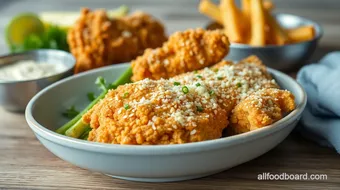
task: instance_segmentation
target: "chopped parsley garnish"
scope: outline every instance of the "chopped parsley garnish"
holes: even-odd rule
[[[199,83],[194,84],[198,87],[202,85]]]
[[[98,87],[104,91],[107,91],[108,89],[107,85],[106,87],[107,83],[106,85],[106,80],[101,76],[100,76],[96,79],[95,83]]]
[[[199,72],[196,70],[193,72],[196,74]]]
[[[216,93],[212,90],[210,90],[209,93],[210,95],[214,95]]]
[[[189,90],[187,86],[183,86],[182,88],[182,92],[185,94],[189,93]]]
[[[217,72],[220,70],[218,69],[213,70],[216,72]]]
[[[239,88],[242,87],[242,83],[238,82],[240,83],[238,83],[235,85]]]
[[[200,106],[196,106],[197,108],[198,113],[199,112],[203,112],[203,108]]]
[[[129,95],[128,91],[127,93],[126,91],[123,95],[123,98],[127,98]]]
[[[124,109],[126,110],[130,108],[131,107],[127,104],[124,104]]]
[[[222,80],[224,78],[222,77],[217,77],[218,80]]]
[[[176,86],[179,86],[180,84],[180,82],[174,82],[175,87]]]
[[[196,75],[198,76],[196,77],[201,79],[203,77],[200,75]]]

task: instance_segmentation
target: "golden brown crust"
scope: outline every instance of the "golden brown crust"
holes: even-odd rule
[[[90,134],[88,140],[106,143],[123,144],[176,144],[201,141],[219,138],[222,136],[222,130],[228,126],[230,114],[232,123],[230,129],[241,132],[247,131],[248,123],[255,128],[261,127],[272,123],[295,107],[293,95],[286,91],[277,90],[278,86],[268,73],[256,63],[243,61],[237,65],[227,61],[223,61],[211,69],[206,68],[197,72],[186,73],[166,80],[152,80],[146,79],[134,83],[121,86],[115,90],[110,91],[105,98],[84,115],[83,121],[90,124],[93,129]],[[266,113],[270,119],[261,120],[260,124],[247,120],[249,115],[256,121],[264,116],[258,111],[248,110],[247,105],[257,96],[264,99],[263,101],[273,101],[276,106],[272,108],[269,103],[263,104],[269,109],[274,109],[273,113]],[[184,93],[183,88],[187,88],[188,93]],[[277,107],[281,110],[278,116]]]
[[[133,75],[132,80],[137,81],[147,78],[152,79],[169,78],[179,74],[204,68],[215,64],[224,58],[227,54],[229,50],[229,42],[226,36],[220,31],[206,31],[202,29],[190,29],[183,32],[177,32],[169,38],[168,42],[164,43],[162,47],[155,49],[147,49],[144,54],[132,62]]]
[[[295,109],[294,95],[288,91],[284,90],[277,89],[271,88],[261,90],[250,95],[239,103],[235,108],[232,113],[230,119],[230,129],[231,134],[238,134],[258,129],[269,125],[274,123],[284,117],[286,114]]]
[[[68,31],[68,43],[70,47],[70,50],[75,57],[77,61],[75,68],[75,73],[77,73],[91,69],[112,64],[130,61],[143,53],[146,48],[155,48],[161,46],[166,39],[164,28],[159,22],[147,14],[139,12],[122,18],[114,19],[110,19],[104,10],[91,11],[86,8],[82,9],[80,17],[73,27]]]
[[[142,83],[137,83],[121,86],[116,90],[110,91],[107,96],[82,118],[85,122],[90,123],[92,128],[94,128],[90,134],[88,140],[99,142],[119,144],[176,144],[200,141],[214,139],[221,137],[222,131],[228,123],[227,114],[222,108],[218,107],[214,109],[208,108],[201,112],[198,111],[193,103],[200,96],[196,93],[186,96],[182,93],[179,93],[172,90],[173,84],[169,81],[151,81],[149,80]],[[177,96],[182,94],[182,97],[186,102],[177,99]],[[123,107],[128,104],[128,109]],[[190,109],[193,112],[185,112]]]

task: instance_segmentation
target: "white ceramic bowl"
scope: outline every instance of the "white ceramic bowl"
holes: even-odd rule
[[[86,98],[86,93],[96,89],[94,82],[97,76],[102,76],[109,81],[116,79],[128,66],[127,64],[122,64],[98,69],[65,79],[46,88],[37,94],[29,103],[26,109],[26,120],[36,136],[44,146],[57,156],[79,167],[109,175],[115,177],[130,180],[152,182],[161,182],[176,181],[192,179],[214,174],[246,162],[251,160],[265,153],[283,141],[296,125],[306,104],[306,95],[301,86],[288,76],[278,71],[269,69],[270,72],[282,88],[290,90],[295,95],[297,108],[281,120],[270,126],[254,131],[230,137],[201,142],[176,145],[157,145],[153,146],[123,145],[103,144],[76,139],[57,134],[53,131],[63,124],[65,120],[61,115],[62,110],[70,105],[74,104],[78,107],[84,107],[88,102]]]

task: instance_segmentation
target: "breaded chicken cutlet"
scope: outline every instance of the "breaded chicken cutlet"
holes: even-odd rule
[[[202,68],[211,66],[222,60],[229,52],[229,41],[222,31],[206,31],[202,29],[190,29],[183,32],[177,32],[170,36],[168,41],[164,43],[162,47],[154,49],[147,49],[143,55],[136,58],[136,60],[132,61],[131,65],[133,72],[132,81],[138,81],[147,78],[157,80],[162,78],[166,79],[183,73],[202,69]]]
[[[239,134],[250,131],[255,130],[274,123],[279,120],[282,119],[285,114],[295,109],[294,96],[290,92],[282,90],[272,88],[268,88],[256,92],[247,97],[238,104],[232,112],[230,119],[230,126],[229,130],[230,134]]]
[[[255,114],[259,121],[271,114],[275,115],[265,124],[273,123],[295,108],[294,97],[290,92],[277,89],[279,87],[267,72],[263,65],[256,63],[257,59],[253,57],[236,64],[226,61],[221,62],[212,68],[206,68],[197,72],[186,73],[169,79],[154,80],[146,79],[130,84],[123,85],[111,91],[96,105],[83,116],[83,121],[89,124],[94,129],[90,132],[88,140],[102,143],[147,145],[168,144],[177,144],[202,141],[220,138],[224,129],[229,125],[229,116],[232,124],[228,127],[236,128],[231,131],[242,131],[254,129],[248,126],[254,122],[246,120],[254,113],[253,108],[249,108],[247,102],[255,100],[264,101],[268,99],[268,103],[258,103],[256,108],[258,113],[262,113],[262,111],[271,110],[271,113]],[[255,127],[262,127],[262,124],[255,123]],[[264,99],[260,100],[257,96]],[[270,98],[273,102],[269,103]]]
[[[156,48],[161,46],[167,39],[164,29],[161,23],[145,13],[141,12],[137,12],[129,16],[120,18],[110,19],[104,10],[91,11],[85,7],[81,12],[80,18],[69,31],[67,40],[70,47],[71,53],[75,56],[76,60],[75,73],[77,73],[108,65],[130,61],[143,53],[146,48]]]

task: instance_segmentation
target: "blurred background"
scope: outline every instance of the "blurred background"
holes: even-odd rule
[[[37,13],[51,11],[79,11],[81,7],[88,7],[94,9],[100,8],[113,9],[118,7],[123,4],[128,6],[132,12],[136,10],[142,10],[150,13],[162,21],[165,25],[169,34],[175,31],[182,30],[189,28],[204,27],[208,23],[209,19],[198,12],[197,7],[200,0],[112,0],[0,0],[0,54],[4,54],[9,52],[6,44],[4,31],[9,21],[15,16],[23,12],[35,12]],[[289,13],[305,17],[315,21],[322,25],[324,31],[324,35],[321,41],[320,45],[313,58],[314,61],[327,52],[336,50],[340,48],[340,40],[335,37],[340,31],[340,25],[334,24],[340,22],[340,0],[273,0],[275,7],[275,12]]]

